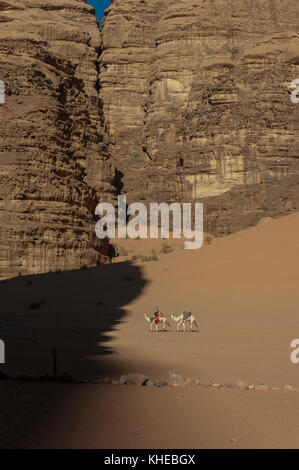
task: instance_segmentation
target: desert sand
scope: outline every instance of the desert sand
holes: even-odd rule
[[[155,249],[159,260],[153,261],[130,260],[131,252],[117,263],[83,270],[14,278],[0,284],[0,338],[5,339],[7,363],[0,369],[11,376],[26,374],[37,376],[52,373],[51,347],[56,346],[59,373],[67,372],[77,379],[119,378],[121,374],[132,372],[147,374],[152,379],[167,380],[169,371],[174,370],[186,377],[197,378],[204,383],[235,384],[239,378],[249,383],[281,387],[288,383],[299,389],[299,366],[290,362],[291,340],[299,338],[298,303],[299,298],[298,249],[299,214],[293,214],[280,219],[266,220],[257,226],[224,238],[215,238],[198,251],[184,251],[182,241],[167,241],[174,251],[160,254],[162,240],[126,240],[121,242],[125,250],[144,255]],[[1,414],[0,447],[64,447],[133,448],[298,447],[299,392],[251,391],[194,387],[161,388],[108,385],[45,384],[2,381],[0,385]],[[174,321],[170,332],[151,333],[143,313],[151,313],[157,304],[166,315],[192,309],[199,325],[199,332],[176,332]]]

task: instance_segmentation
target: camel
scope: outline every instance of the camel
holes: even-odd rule
[[[155,318],[151,317],[150,318],[147,314],[143,315],[145,316],[146,321],[150,323],[150,330],[153,331],[152,329],[155,324],[156,328],[157,333],[159,329],[158,328],[159,323],[162,323],[163,331],[166,331],[165,325],[171,326],[168,321],[166,317],[164,315],[160,315],[159,318],[159,322],[155,323]]]
[[[171,314],[171,318],[175,321],[177,322],[177,331],[179,331],[179,327],[183,324],[183,328],[185,333],[186,331],[186,324],[187,322],[190,323],[190,331],[193,331],[193,324],[198,330],[198,326],[195,320],[195,317],[191,313],[186,319],[184,315],[185,314],[182,314],[176,317],[172,312]]]

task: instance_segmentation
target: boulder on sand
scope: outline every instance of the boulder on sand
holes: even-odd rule
[[[120,384],[125,385],[123,384],[130,385],[137,385],[141,386],[146,384],[149,379],[149,377],[145,375],[136,373],[131,373],[123,375],[120,378]]]
[[[181,375],[175,371],[169,371],[169,385],[176,386],[184,386],[186,383],[186,379]]]

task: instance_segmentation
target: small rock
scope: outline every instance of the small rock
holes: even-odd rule
[[[283,386],[283,391],[294,392],[295,390],[295,388],[291,385],[287,385],[289,384]]]
[[[149,380],[146,382],[146,386],[155,386],[156,385],[156,381],[154,380]]]
[[[254,384],[250,384],[248,387],[249,390],[254,390],[255,389],[255,385]]]
[[[169,384],[173,386],[184,386],[186,382],[186,381],[183,376],[178,373],[174,371],[169,371]]]
[[[224,387],[229,388],[233,388],[231,389],[236,388],[236,386],[229,382],[225,382],[224,385]]]
[[[212,388],[217,388],[218,390],[221,386],[221,384],[215,383],[213,383],[212,386]]]
[[[197,379],[191,378],[187,378],[185,382],[185,386],[195,386],[197,385],[196,380]]]
[[[247,383],[244,381],[240,379],[237,379],[236,382],[239,388],[243,390],[249,389],[248,388],[248,383]]]
[[[195,385],[198,386],[202,385],[201,384],[201,381],[198,379],[195,380]]]
[[[163,387],[167,387],[168,385],[168,383],[166,382],[158,382],[156,385],[156,387],[160,387],[158,388]]]
[[[131,373],[121,376],[119,383],[122,384],[132,385],[136,385],[141,386],[146,384],[149,379],[146,375],[139,374],[135,373]]]
[[[236,438],[232,438],[231,441],[232,443],[236,443],[238,440]]]
[[[269,386],[264,384],[259,384],[255,385],[255,390],[262,391],[267,391],[269,390]]]
[[[106,384],[111,384],[111,379],[109,377],[105,377],[104,382]]]

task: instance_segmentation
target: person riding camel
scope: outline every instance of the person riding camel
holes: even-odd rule
[[[162,314],[158,306],[156,306],[156,308],[153,314],[153,318],[155,322],[155,323],[159,323],[159,319],[161,315],[162,317]]]
[[[190,309],[188,310],[190,311],[184,311],[183,314],[183,320],[185,320],[185,321],[189,319],[191,317],[192,313]]]

